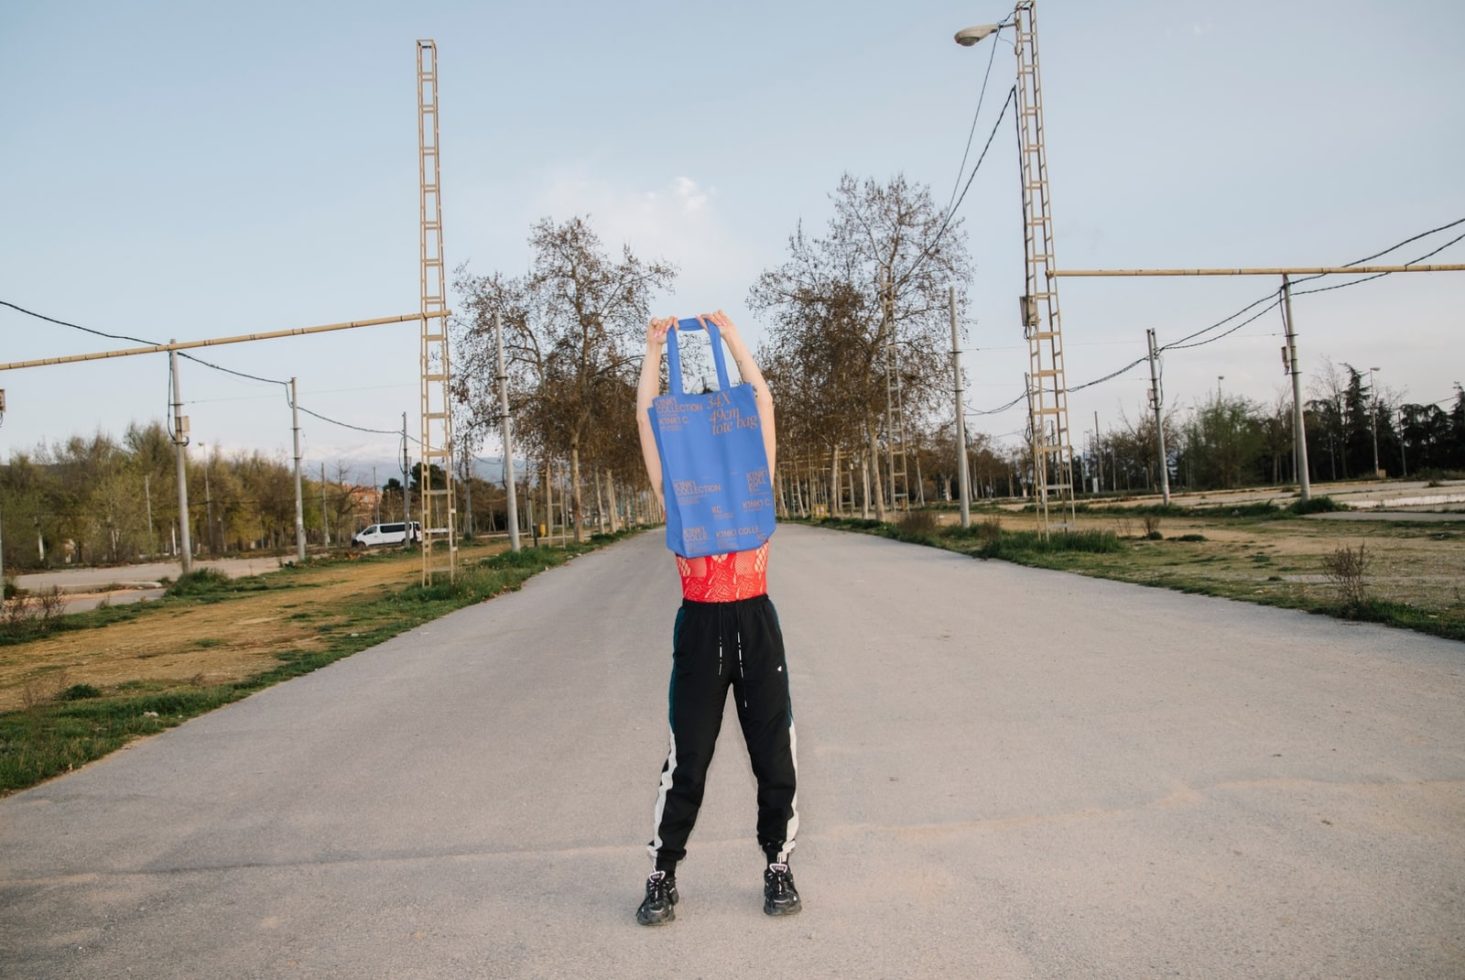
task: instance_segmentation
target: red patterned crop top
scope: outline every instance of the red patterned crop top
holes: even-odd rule
[[[684,599],[704,602],[729,602],[765,595],[767,591],[766,576],[770,542],[766,541],[756,549],[703,557],[687,558],[677,555],[676,560],[681,579]]]

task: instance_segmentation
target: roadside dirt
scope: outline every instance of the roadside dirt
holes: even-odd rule
[[[1368,558],[1367,588],[1371,597],[1414,605],[1427,610],[1457,610],[1465,606],[1465,529],[1454,525],[1386,521],[1348,522],[1295,518],[1273,520],[1221,517],[1162,518],[1157,526],[1163,541],[1143,540],[1147,529],[1140,515],[1089,513],[1077,515],[1079,529],[1108,530],[1135,543],[1126,554],[1074,556],[1077,570],[1104,567],[1104,574],[1141,582],[1213,585],[1225,594],[1238,595],[1276,592],[1328,600],[1338,591],[1325,575],[1323,559],[1341,548],[1364,548]],[[998,516],[1007,530],[1037,529],[1037,516],[1029,512],[1003,512]],[[1121,557],[1128,566],[1118,575],[1114,567]],[[1201,535],[1204,541],[1179,541],[1185,535]],[[943,523],[955,522],[955,515],[942,514]]]
[[[339,564],[294,573],[282,581],[290,587],[232,595],[221,601],[148,609],[136,620],[60,633],[28,643],[0,647],[0,712],[51,699],[70,685],[85,683],[107,690],[133,682],[152,688],[184,684],[214,684],[239,680],[275,667],[278,652],[315,650],[327,644],[322,631],[347,626],[349,606],[419,581],[421,558],[415,554],[395,558]],[[503,549],[499,545],[460,550],[460,555],[475,560]]]

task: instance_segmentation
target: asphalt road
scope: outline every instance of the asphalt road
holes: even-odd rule
[[[23,977],[1319,977],[1465,976],[1465,645],[1377,627],[966,558],[864,536],[784,526],[775,539],[770,586],[785,628],[799,731],[801,838],[793,862],[806,910],[784,921],[762,916],[752,778],[729,710],[700,823],[681,871],[677,922],[655,930],[635,925],[657,776],[665,749],[665,687],[677,580],[657,534],[646,534],[536,577],[522,591],[464,611],[132,747],[86,769],[0,802],[0,975]]]

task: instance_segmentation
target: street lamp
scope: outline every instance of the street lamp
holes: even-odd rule
[[[1027,375],[1029,431],[1041,537],[1047,539],[1050,528],[1050,489],[1058,493],[1059,505],[1065,513],[1064,530],[1070,530],[1074,519],[1074,461],[1067,404],[1068,389],[1062,358],[1061,322],[1058,312],[1050,199],[1038,65],[1037,34],[1034,13],[1035,0],[1017,0],[1009,18],[999,23],[971,26],[955,32],[954,39],[960,46],[970,47],[1010,26],[1015,32],[1016,83],[1009,97],[1016,114],[1024,235],[1024,290],[1021,296],[1022,324],[1034,370]],[[1046,308],[1046,322],[1041,330],[1039,306]]]
[[[970,47],[998,31],[1002,25],[996,24],[988,24],[964,28],[955,33],[954,40],[961,46]]]
[[[1223,398],[1222,389],[1222,383],[1224,380],[1225,375],[1218,375],[1217,378],[1218,385],[1217,386],[1217,397],[1219,403]]]
[[[1370,393],[1372,405],[1371,410],[1371,425],[1373,460],[1373,467],[1376,478],[1379,472],[1378,441],[1377,434],[1377,420],[1378,404],[1377,393],[1374,381],[1374,374],[1382,369],[1376,367],[1369,367]]]

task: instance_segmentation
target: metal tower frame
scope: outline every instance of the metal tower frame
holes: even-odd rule
[[[456,503],[453,470],[453,432],[450,393],[451,374],[441,216],[437,50],[433,39],[417,40],[417,72],[420,202],[421,307],[420,364],[420,495],[422,534],[422,583],[430,585],[435,575],[445,574],[450,582],[455,578],[457,562]],[[442,486],[433,486],[432,464],[441,465]]]
[[[1015,9],[1017,68],[1017,117],[1023,208],[1026,278],[1021,307],[1024,333],[1029,343],[1029,367],[1026,375],[1034,485],[1041,531],[1046,535],[1050,528],[1050,498],[1056,496],[1065,531],[1074,518],[1073,454],[1071,446],[1066,378],[1057,285],[1052,277],[1055,267],[1051,201],[1044,135],[1034,0],[1020,0]]]
[[[907,455],[907,431],[904,418],[899,349],[895,342],[886,345],[886,390],[887,398],[886,415],[887,457],[889,480],[889,502],[891,510],[900,509],[909,511],[911,505]]]
[[[901,508],[908,511],[910,506],[909,482],[906,451],[907,437],[903,407],[898,340],[895,335],[896,325],[894,313],[894,288],[891,274],[887,271],[880,276],[880,287],[882,310],[882,332],[885,338],[885,374],[886,390],[885,431],[888,485],[887,501],[891,511]],[[875,471],[879,477],[878,458]]]

